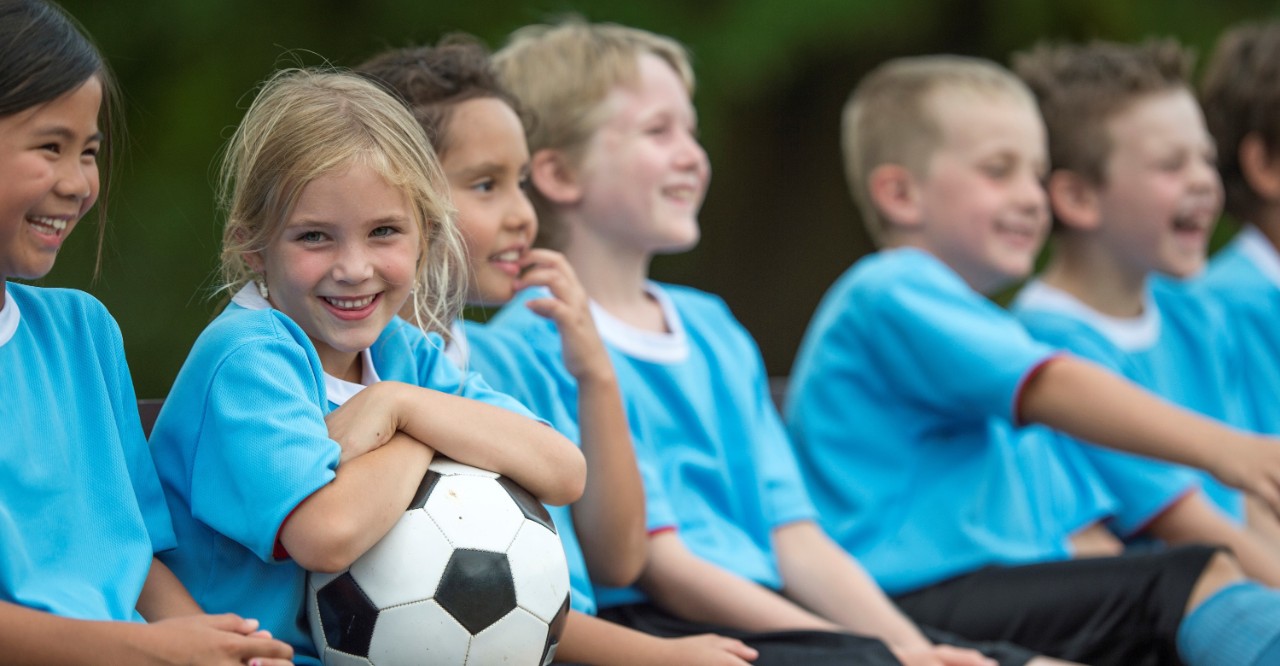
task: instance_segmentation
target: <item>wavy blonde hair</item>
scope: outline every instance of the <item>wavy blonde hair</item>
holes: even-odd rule
[[[422,128],[401,103],[378,86],[354,74],[334,70],[288,69],[275,73],[263,85],[228,144],[219,171],[218,202],[226,217],[221,252],[222,289],[234,292],[256,276],[245,255],[260,252],[279,237],[306,184],[358,162],[371,168],[393,187],[403,191],[410,200],[420,231],[421,251],[412,299],[415,318],[422,328],[449,337],[449,327],[461,311],[466,291],[466,256],[443,172]]]

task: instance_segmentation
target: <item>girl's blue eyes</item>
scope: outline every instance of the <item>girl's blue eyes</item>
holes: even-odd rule
[[[380,238],[393,235],[397,231],[395,228],[388,226],[383,226],[375,229],[371,234],[374,237]]]

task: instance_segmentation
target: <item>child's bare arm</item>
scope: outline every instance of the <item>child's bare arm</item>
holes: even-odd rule
[[[560,333],[565,367],[578,383],[578,407],[581,448],[587,467],[587,481],[583,497],[571,507],[583,553],[594,580],[609,586],[625,586],[633,583],[643,567],[647,540],[643,488],[614,369],[591,315],[588,297],[563,254],[539,248],[528,253],[521,262],[526,269],[516,287],[541,286],[550,289],[551,297],[534,299],[525,304],[536,314],[554,320]]]
[[[386,534],[406,510],[427,470],[433,455],[433,450],[404,433],[396,433],[385,445],[339,465],[335,479],[312,494],[297,507],[280,530],[280,541],[289,555],[302,567],[310,571],[335,572],[348,566]]]
[[[1231,523],[1229,519],[1213,507],[1201,492],[1194,492],[1180,499],[1154,519],[1145,531],[1165,542],[1171,544],[1206,543],[1225,545],[1232,551],[1247,576],[1271,587],[1280,587],[1280,553],[1249,531]]]
[[[773,540],[787,595],[801,605],[834,622],[848,632],[880,638],[901,662],[909,666],[994,666],[994,662],[972,649],[932,644],[906,616],[902,614],[861,566],[811,521],[797,521],[774,529]]]
[[[1114,556],[1122,553],[1125,545],[1101,523],[1095,522],[1071,535],[1070,540],[1072,551],[1072,557],[1077,558]]]
[[[614,666],[672,666],[680,664],[692,664],[712,666],[745,666],[757,656],[757,652],[738,640],[710,634],[671,639],[650,635],[582,613],[572,612],[568,616],[557,652],[557,660],[578,663],[607,664]]]
[[[1280,514],[1280,442],[1235,429],[1171,404],[1094,364],[1067,355],[1049,361],[1023,388],[1020,416],[1027,422],[1042,423],[1078,438],[1105,446],[1204,469],[1225,483],[1249,492],[1265,502],[1273,512]]]
[[[173,618],[150,624],[139,623],[74,620],[0,601],[0,654],[4,654],[5,663],[16,666],[56,664],[106,666],[117,665],[169,666],[186,665],[215,666],[238,666],[252,659],[261,659],[262,666],[288,666],[293,651],[289,645],[259,634],[257,622],[228,614],[214,616],[198,615]]]
[[[336,409],[327,420],[330,436],[346,448],[371,449],[397,431],[401,431],[449,458],[508,476],[546,503],[561,505],[574,501],[583,493],[585,462],[577,447],[553,429],[516,413],[475,400],[398,382],[382,381],[363,389],[346,403],[342,415]]]

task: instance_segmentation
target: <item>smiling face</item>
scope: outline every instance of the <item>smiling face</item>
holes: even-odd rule
[[[598,235],[606,245],[647,254],[682,251],[696,245],[700,234],[697,217],[711,175],[707,156],[697,140],[697,117],[683,83],[671,66],[657,56],[646,54],[639,56],[637,82],[613,89],[602,104],[606,119],[594,134],[576,171],[581,194],[577,212],[590,223],[584,232]]]
[[[457,220],[466,245],[471,271],[468,302],[479,304],[503,304],[514,296],[513,282],[520,272],[518,261],[530,248],[537,230],[535,213],[526,193],[529,173],[529,155],[524,132],[519,118],[508,104],[496,98],[477,98],[460,103],[453,110],[447,126],[447,150],[441,161],[458,215]]]
[[[96,201],[99,189],[97,154],[102,139],[97,122],[103,91],[100,81],[94,76],[75,89],[49,102],[0,118],[0,279],[42,277],[52,269],[58,251],[79,220]],[[4,294],[0,289],[0,304]]]
[[[928,102],[940,127],[941,141],[926,164],[924,176],[916,181],[919,222],[915,244],[940,258],[976,290],[985,293],[1030,274],[1049,227],[1046,198],[1041,182],[1047,165],[1046,132],[1037,111],[1030,102],[1005,94],[990,94],[942,89],[932,94]]]
[[[260,253],[246,257],[252,267],[266,278],[271,304],[298,324],[313,342],[326,372],[340,378],[359,380],[358,353],[371,346],[410,295],[420,255],[420,229],[406,193],[388,184],[374,169],[358,161],[347,167],[317,178],[306,185],[279,235]]]
[[[1144,275],[1152,271],[1185,278],[1199,271],[1205,263],[1209,238],[1222,206],[1222,186],[1217,172],[1215,146],[1208,133],[1199,107],[1189,90],[1178,88],[1145,96],[1111,118],[1107,125],[1112,147],[1105,169],[1105,183],[1097,189],[1098,239],[1119,268]]]

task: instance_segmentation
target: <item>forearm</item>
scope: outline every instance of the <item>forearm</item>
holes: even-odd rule
[[[1073,558],[1080,558],[1114,556],[1122,553],[1125,545],[1101,523],[1095,522],[1071,535],[1070,540]]]
[[[639,583],[657,604],[673,614],[690,621],[713,624],[746,631],[814,630],[839,631],[836,624],[811,613],[773,591],[703,560],[686,549],[675,533],[661,533],[650,538],[647,562]]]
[[[894,648],[915,648],[928,646],[929,642],[909,619],[903,615],[862,567],[810,521],[799,521],[776,528],[773,537],[786,594],[803,606],[836,623],[849,632],[878,638]]]
[[[136,605],[138,611],[149,623],[172,617],[203,614],[203,611],[180,580],[158,559],[153,557],[151,566]]]
[[[1213,454],[1222,455],[1216,445],[1240,439],[1241,433],[1212,420],[1172,404],[1097,365],[1068,356],[1063,356],[1050,361],[1023,389],[1021,415],[1025,421],[1044,424],[1078,438],[1112,448],[1204,469],[1211,468]]]
[[[1280,553],[1280,520],[1260,502],[1252,497],[1247,497],[1246,502],[1246,518],[1249,530],[1260,538],[1267,548],[1272,552]]]
[[[584,557],[593,579],[605,585],[620,587],[634,583],[644,565],[647,543],[644,492],[616,379],[611,372],[606,376],[581,379],[579,383],[579,424],[582,453],[587,465],[586,485],[582,498],[571,507]]]
[[[392,398],[395,402],[396,427],[451,459],[498,473],[512,479],[546,503],[560,505],[570,503],[582,495],[585,478],[585,462],[578,448],[552,428],[510,411],[478,401],[406,384],[396,384]]]
[[[283,546],[299,565],[311,571],[334,572],[346,567],[385,535],[403,514],[425,475],[433,455],[432,449],[404,433],[398,433],[385,445],[339,466],[334,480],[314,493],[301,503],[286,522],[280,536]]]
[[[660,645],[657,637],[572,610],[567,617],[556,655],[557,662],[593,664],[607,664],[611,666],[637,666],[654,661],[646,658]]]
[[[4,663],[14,666],[42,666],[50,664],[85,665],[134,664],[142,655],[142,651],[136,648],[146,625],[131,623],[76,620],[0,601],[0,654],[4,654]]]
[[[1167,509],[1151,523],[1146,532],[1169,544],[1206,543],[1226,546],[1231,550],[1247,576],[1271,587],[1280,587],[1280,554],[1249,531],[1234,524],[1208,502],[1207,498],[1199,491],[1184,497]]]

